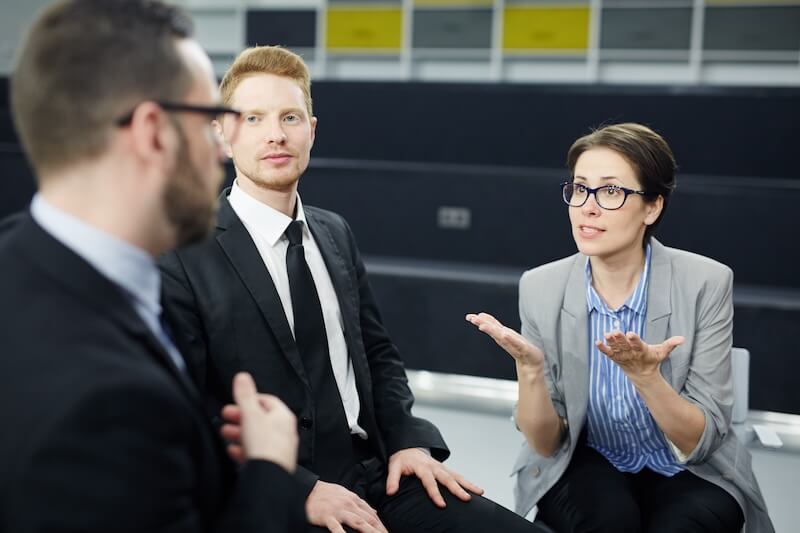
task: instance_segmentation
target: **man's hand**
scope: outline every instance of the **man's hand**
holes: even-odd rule
[[[662,361],[668,357],[672,350],[684,342],[684,337],[674,336],[657,345],[646,344],[636,333],[631,332],[624,334],[619,331],[604,334],[607,345],[601,341],[596,341],[597,348],[621,367],[623,371],[634,383],[639,380],[645,380],[659,375],[659,368]]]
[[[357,495],[344,487],[339,485],[318,480],[314,486],[306,501],[306,512],[309,522],[314,525],[327,528],[331,533],[345,533],[344,525],[363,533],[389,533],[378,517],[377,511]]]
[[[290,472],[294,472],[296,465],[298,441],[295,416],[281,400],[274,396],[258,393],[252,377],[247,373],[238,373],[233,380],[233,395],[236,405],[228,405],[223,408],[222,415],[225,422],[220,431],[224,439],[229,441],[227,450],[232,459],[241,463],[249,459],[261,459],[273,462]]]
[[[452,471],[424,451],[418,448],[409,448],[393,453],[389,459],[388,474],[386,487],[387,495],[392,496],[398,491],[401,476],[407,476],[414,475],[418,477],[432,501],[440,508],[444,508],[446,504],[438,488],[438,483],[444,485],[453,495],[466,502],[472,497],[465,489],[477,495],[483,494],[483,489],[469,482],[459,474]]]
[[[512,329],[505,326],[489,313],[466,314],[466,320],[474,325],[482,332],[488,335],[502,348],[515,359],[516,363],[522,367],[540,370],[544,363],[544,355],[541,349],[533,345],[519,333]]]

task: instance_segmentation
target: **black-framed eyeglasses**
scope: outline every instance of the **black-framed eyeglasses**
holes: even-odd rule
[[[564,182],[561,184],[563,200],[566,204],[573,207],[580,207],[584,205],[588,199],[590,195],[594,195],[597,205],[606,210],[613,210],[620,209],[624,204],[628,196],[632,194],[640,195],[644,197],[653,196],[645,191],[631,189],[615,185],[606,185],[595,188],[591,188],[583,184],[571,182]]]
[[[166,111],[177,112],[184,112],[199,113],[207,115],[211,118],[216,118],[228,114],[232,115],[238,120],[241,116],[241,112],[235,109],[223,106],[212,106],[194,105],[164,101],[153,101]],[[121,127],[130,125],[135,109],[116,120],[116,124]]]

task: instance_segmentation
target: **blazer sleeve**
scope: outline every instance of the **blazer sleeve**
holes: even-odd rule
[[[58,411],[48,423],[30,456],[25,475],[11,493],[5,525],[17,533],[82,531],[89,533],[124,532],[191,533],[213,531],[221,533],[274,531],[283,532],[302,530],[305,520],[302,499],[297,497],[296,485],[291,476],[276,465],[262,461],[246,464],[229,498],[224,499],[224,486],[210,487],[218,494],[203,504],[202,486],[199,482],[202,430],[194,416],[187,416],[187,405],[176,397],[176,391],[131,380],[109,378],[102,386],[92,388],[71,401],[53,406]],[[212,506],[222,504],[216,512]]]
[[[551,369],[557,362],[557,355],[548,350],[543,340],[534,314],[533,305],[535,301],[535,295],[539,293],[533,271],[526,271],[521,278],[519,286],[519,312],[521,324],[521,334],[533,345],[543,350],[545,358],[544,373],[545,381],[551,401],[558,416],[567,419],[567,412],[565,403],[555,384]],[[515,423],[517,410],[515,404],[514,413]]]
[[[363,344],[369,367],[376,418],[389,455],[403,449],[418,447],[430,449],[432,456],[441,462],[451,454],[438,429],[430,422],[412,415],[411,410],[414,400],[413,394],[409,387],[402,360],[398,350],[391,340],[383,324],[378,307],[368,281],[368,277],[353,234],[346,222],[342,218],[350,252],[350,258],[355,270],[358,290],[359,318]]]
[[[207,333],[198,309],[200,309],[180,255],[173,251],[162,256],[158,262],[161,273],[164,311],[175,335],[175,341],[187,365],[189,373],[204,399],[209,417],[216,428],[222,423],[220,415],[224,402],[219,398],[228,398],[229,394],[222,395],[218,394],[219,385],[210,381],[212,377],[207,370],[209,361]]]
[[[680,394],[702,410],[705,418],[705,427],[697,446],[686,458],[686,462],[691,464],[704,462],[718,449],[730,428],[733,398],[730,354],[732,346],[733,318],[732,288],[733,284],[733,272],[727,267],[721,267],[725,269],[717,276],[711,276],[704,284],[699,295],[694,344],[692,350],[691,361],[685,384]]]

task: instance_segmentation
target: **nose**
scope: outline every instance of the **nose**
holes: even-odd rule
[[[596,195],[592,192],[586,200],[586,201],[580,209],[585,216],[595,216],[599,215],[601,209],[597,203],[596,199]]]
[[[279,120],[271,121],[270,122],[265,133],[264,141],[270,144],[278,144],[280,145],[285,143],[287,138],[285,133]]]

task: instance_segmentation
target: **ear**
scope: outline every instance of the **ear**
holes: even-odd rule
[[[159,106],[153,102],[143,102],[134,110],[129,128],[130,136],[130,149],[141,162],[150,167],[161,166],[171,161],[175,155],[175,147],[179,141],[173,127]]]
[[[658,218],[663,210],[664,200],[663,196],[659,195],[654,202],[645,202],[646,210],[646,215],[644,221],[645,225],[649,226],[653,224]]]
[[[315,140],[315,133],[318,120],[316,116],[312,116],[310,120],[310,127],[311,146],[312,148]]]
[[[215,119],[212,123],[217,140],[222,148],[224,153],[229,159],[233,159],[233,153],[230,144],[226,139],[224,133],[223,124]],[[223,117],[223,121],[224,121],[226,117]]]

